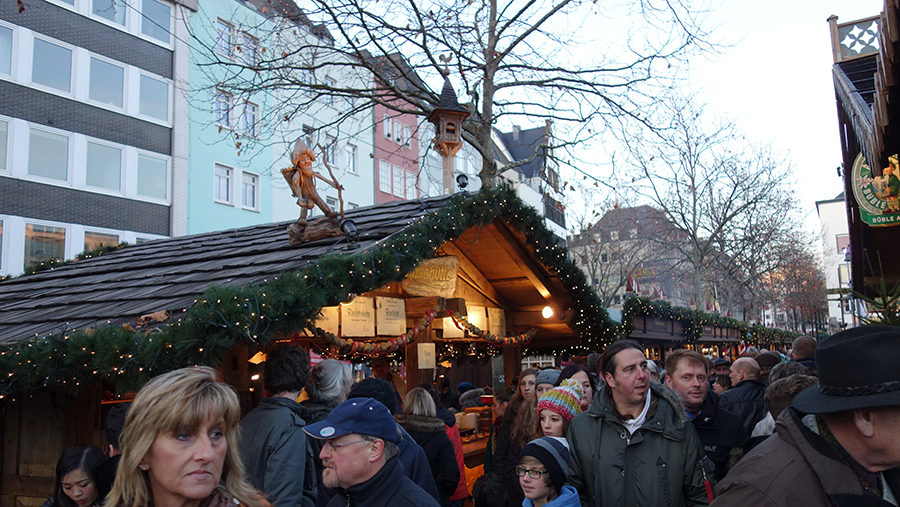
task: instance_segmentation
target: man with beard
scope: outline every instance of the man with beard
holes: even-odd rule
[[[708,501],[701,462],[704,455],[702,445],[695,429],[686,418],[682,405],[676,394],[661,384],[650,382],[643,350],[636,342],[618,341],[607,347],[601,358],[600,373],[605,382],[588,410],[573,419],[567,435],[572,461],[568,475],[568,483],[578,491],[582,505],[588,507],[654,505],[684,506],[707,505]]]
[[[732,448],[742,446],[747,436],[739,418],[735,415],[719,407],[718,395],[708,390],[707,380],[708,374],[706,359],[697,352],[679,348],[668,355],[665,364],[666,374],[665,383],[681,396],[687,418],[692,422],[703,444],[706,455],[715,465],[715,478],[718,482],[725,476],[730,452]]]
[[[399,453],[398,444],[402,439],[393,417],[384,405],[370,398],[352,398],[334,408],[324,421],[303,428],[311,437],[326,440],[320,453],[324,468],[321,480],[325,486],[334,489],[338,494],[327,503],[328,507],[343,507],[349,505],[356,507],[439,507],[438,503],[427,493],[404,475],[403,466],[397,458]]]

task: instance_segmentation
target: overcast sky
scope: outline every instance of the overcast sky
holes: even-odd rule
[[[835,170],[841,163],[841,151],[831,70],[833,62],[827,18],[834,13],[841,23],[878,15],[883,7],[883,0],[722,0],[723,4],[712,16],[721,25],[717,33],[734,46],[723,54],[712,56],[709,62],[693,61],[692,82],[695,89],[704,91],[712,108],[726,112],[753,138],[771,142],[779,151],[789,152],[796,172],[794,176],[806,217],[805,224],[810,227],[818,223],[814,201],[832,199],[842,191],[842,181]]]

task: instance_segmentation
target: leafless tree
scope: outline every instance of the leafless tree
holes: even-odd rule
[[[749,288],[764,273],[774,269],[780,241],[789,235],[794,226],[796,201],[789,185],[791,169],[789,161],[766,146],[755,146],[730,122],[710,122],[701,109],[687,100],[674,100],[659,111],[668,118],[667,128],[654,132],[631,130],[626,132],[625,141],[629,149],[628,163],[643,176],[632,183],[639,193],[663,213],[668,221],[684,233],[684,241],[668,242],[667,247],[677,250],[686,266],[686,274],[691,282],[693,296],[699,306],[713,294],[731,300],[740,285]],[[720,287],[716,279],[730,281]]]
[[[611,120],[631,119],[650,127],[646,111],[657,103],[662,91],[671,85],[686,58],[711,47],[703,21],[705,8],[690,5],[688,0],[639,0],[617,4],[603,0],[550,0],[521,2],[506,0],[307,0],[301,10],[288,8],[290,1],[248,0],[273,19],[254,31],[259,34],[260,59],[250,62],[224,58],[208,46],[205,65],[210,85],[236,96],[271,92],[278,98],[265,122],[272,128],[289,120],[296,112],[318,107],[322,99],[342,101],[343,112],[331,122],[338,123],[378,102],[395,111],[427,116],[439,102],[440,71],[447,66],[472,114],[463,127],[463,138],[482,154],[481,180],[487,186],[495,185],[498,169],[492,148],[492,129],[499,121],[533,123],[554,122],[556,152],[594,140]],[[326,71],[357,79],[324,79]]]

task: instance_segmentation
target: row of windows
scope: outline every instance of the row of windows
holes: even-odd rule
[[[379,160],[379,173],[378,178],[380,191],[401,198],[410,199],[414,199],[418,197],[417,186],[417,176],[415,172],[408,171],[401,167],[397,166],[392,166],[389,161]]]
[[[392,140],[399,145],[407,147],[410,147],[411,127],[402,123],[399,119],[392,118],[387,114],[385,114],[383,120],[382,126],[383,136],[387,139]]]
[[[214,170],[213,200],[217,203],[236,206],[238,201],[241,208],[255,211],[259,210],[260,179],[259,175],[222,165],[216,164]],[[241,181],[240,193],[237,197],[235,193],[237,189],[236,184],[237,180]]]
[[[248,32],[240,30],[230,23],[217,18],[215,27],[216,29],[216,36],[215,51],[219,54],[228,58],[234,61],[242,63],[248,66],[255,66],[258,62],[259,46],[259,40]]]
[[[0,77],[7,77],[19,83],[55,94],[90,103],[135,117],[168,124],[170,120],[171,81],[143,70],[42,35],[27,29],[0,23]]]
[[[66,260],[74,258],[77,254],[104,246],[113,246],[125,241],[132,244],[162,237],[154,235],[140,234],[134,232],[86,227],[82,225],[43,221],[28,218],[7,216],[0,218],[0,274],[18,275],[26,269],[51,259]]]
[[[157,43],[169,46],[172,38],[172,24],[173,16],[170,4],[157,0],[84,0],[51,0],[56,4],[97,20],[105,24]]]
[[[24,120],[0,117],[0,173],[19,178],[64,185],[114,195],[161,203],[168,203],[169,191],[169,157],[131,147],[57,129],[29,123]]]

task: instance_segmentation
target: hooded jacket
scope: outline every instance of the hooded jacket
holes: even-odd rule
[[[450,505],[450,495],[454,493],[459,483],[460,472],[456,458],[453,445],[446,433],[446,426],[442,420],[435,417],[430,417],[406,414],[396,414],[394,418],[424,450],[432,473],[438,486],[441,505],[446,507]]]
[[[699,438],[692,424],[687,421],[680,401],[670,389],[658,383],[650,382],[651,403],[644,424],[631,435],[616,415],[609,387],[603,386],[587,411],[576,416],[571,423],[567,435],[572,462],[569,469],[567,485],[573,486],[578,492],[582,505],[589,507],[611,506],[624,507],[653,506],[670,507],[708,505],[701,463],[704,454]]]
[[[719,396],[715,393],[709,390],[697,416],[691,421],[694,426],[703,445],[705,454],[715,464],[715,478],[718,482],[725,476],[731,448],[740,448],[748,437],[740,419],[729,411],[722,409],[719,405]]]
[[[439,507],[438,502],[404,475],[403,466],[396,457],[388,460],[385,464],[372,478],[362,483],[345,488],[335,488],[336,495],[327,503],[327,507]]]
[[[740,418],[747,435],[751,434],[756,424],[765,417],[768,412],[765,396],[766,385],[757,380],[745,380],[720,395],[719,400],[720,408],[727,410]]]
[[[742,458],[717,487],[713,507],[759,505],[793,507],[845,507],[887,506],[892,505],[864,489],[860,481],[851,468],[838,459],[837,454],[820,436],[804,426],[800,415],[792,408],[783,411],[776,423],[776,434],[763,441],[751,452]],[[883,473],[885,481],[890,487],[895,497],[900,495],[900,470],[894,469]]]
[[[544,507],[580,507],[581,505],[577,491],[570,486],[564,486],[557,497],[553,500],[544,504]],[[522,507],[534,507],[534,503],[532,499],[525,498],[522,503]]]
[[[262,492],[271,504],[278,506],[295,506],[312,507],[316,502],[317,481],[312,452],[307,437],[302,428],[306,423],[303,417],[305,410],[303,406],[293,400],[281,397],[266,398],[241,421],[241,431],[240,452],[246,473],[254,487]]]

